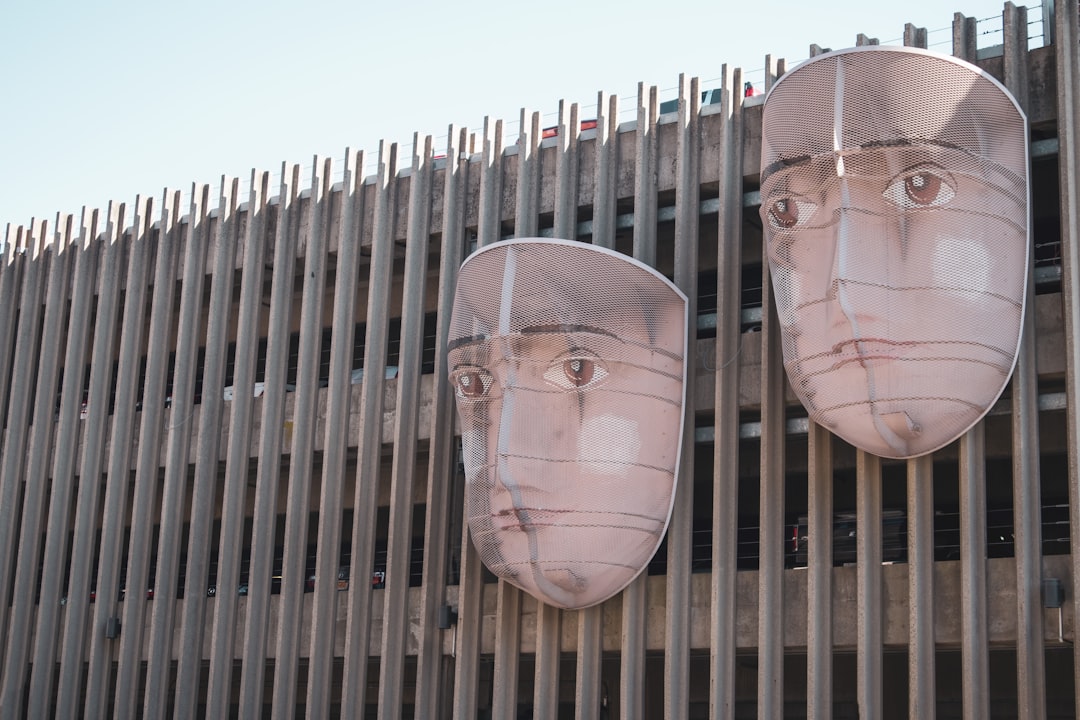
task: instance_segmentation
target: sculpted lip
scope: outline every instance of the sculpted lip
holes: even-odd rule
[[[863,363],[869,361],[880,360],[884,361],[902,359],[919,344],[912,341],[897,342],[882,338],[850,339],[834,345],[832,350],[834,355],[840,355],[845,356],[833,365],[835,369],[851,363]]]

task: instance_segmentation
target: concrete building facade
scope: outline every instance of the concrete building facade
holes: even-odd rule
[[[1080,11],[1074,2],[1043,5],[1044,45],[1029,48],[1028,9],[1004,4],[1001,47],[979,51],[974,18],[954,17],[952,53],[981,65],[1010,89],[1030,118],[1033,259],[1022,353],[1008,389],[984,420],[947,448],[913,461],[885,461],[852,448],[810,421],[786,385],[757,207],[762,97],[744,97],[742,70],[725,67],[719,89],[682,77],[673,110],[652,87],[639,86],[635,120],[620,123],[619,99],[599,94],[594,127],[584,130],[579,106],[561,104],[556,133],[545,139],[539,113],[522,111],[518,137],[505,138],[500,120],[473,134],[451,125],[444,148],[419,135],[408,160],[391,143],[379,147],[377,173],[364,177],[365,153],[347,151],[339,183],[331,160],[252,174],[248,188],[224,178],[217,199],[206,185],[123,204],[8,229],[0,272],[0,414],[4,422],[0,460],[0,717],[714,718],[1075,717],[1080,709],[1074,618],[1080,608],[1080,576],[1069,538],[1080,522],[1078,395],[1080,280]],[[691,368],[682,470],[667,538],[646,571],[618,596],[592,609],[564,612],[539,603],[482,568],[462,519],[464,476],[444,349],[457,267],[470,249],[504,238],[540,235],[592,242],[632,255],[666,273],[691,298]],[[904,44],[926,47],[926,31],[908,25]],[[785,71],[785,63],[769,58],[765,88]]]

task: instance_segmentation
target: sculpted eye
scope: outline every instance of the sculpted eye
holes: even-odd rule
[[[492,374],[485,369],[473,367],[466,367],[456,371],[452,377],[457,397],[468,400],[474,400],[482,398],[489,394],[495,382]]]
[[[892,180],[883,193],[884,197],[895,205],[906,208],[936,207],[944,205],[951,201],[955,195],[954,181],[950,175],[940,168],[933,166],[922,166],[906,171]]]
[[[570,356],[557,359],[545,370],[543,377],[549,383],[563,390],[585,389],[601,383],[607,376],[608,372],[599,359],[591,355],[585,355],[579,351]]]
[[[771,226],[778,230],[789,230],[806,225],[814,214],[817,208],[817,204],[795,197],[790,196],[778,198],[767,207],[766,215]]]

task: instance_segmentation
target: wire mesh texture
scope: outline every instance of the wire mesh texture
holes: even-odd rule
[[[466,513],[479,554],[489,569],[547,603],[564,608],[588,607],[613,596],[642,571],[661,541],[670,515],[681,444],[686,365],[686,297],[659,273],[614,252],[570,242],[535,239],[497,243],[477,251],[462,265],[451,323],[449,369],[463,423],[462,443],[467,480]]]
[[[995,79],[970,64],[923,50],[865,47],[823,55],[784,76],[766,100],[763,125],[761,212],[782,332],[785,366],[793,388],[814,419],[858,447],[883,457],[904,458],[925,454],[955,439],[984,415],[1003,390],[1015,362],[1020,334],[1028,253],[1026,119],[1013,98]]]

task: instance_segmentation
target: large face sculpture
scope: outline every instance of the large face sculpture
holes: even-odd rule
[[[764,105],[761,168],[761,212],[788,377],[811,417],[854,445],[882,457],[907,458],[933,451],[958,437],[984,415],[1002,391],[1014,366],[1021,330],[1028,251],[1027,121],[1011,96],[994,79],[968,63],[921,50],[869,47],[828,53],[802,64],[776,83]]]
[[[599,603],[621,590],[645,567],[660,542],[670,515],[682,434],[687,318],[686,297],[659,273],[618,253],[563,240],[523,239],[495,243],[476,252],[465,261],[459,275],[449,339],[448,365],[462,423],[462,441],[467,484],[466,513],[474,542],[487,568],[543,601],[562,608],[580,608]]]

